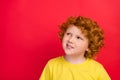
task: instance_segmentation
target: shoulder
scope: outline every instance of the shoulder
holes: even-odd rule
[[[62,56],[58,56],[60,57],[56,57],[49,60],[48,63],[50,63],[60,61],[62,60]]]
[[[99,62],[93,59],[89,59],[89,63],[97,66],[101,66],[103,65]]]
[[[98,72],[95,74],[100,74],[104,72],[106,72],[106,71],[103,65],[99,62],[95,60],[91,59],[89,61],[88,67],[89,65],[89,70],[90,68],[92,72]]]
[[[98,80],[111,80],[106,70],[103,65],[99,62],[95,60],[91,59],[89,59],[89,68],[91,71],[92,72],[100,79]]]
[[[92,68],[100,70],[104,68],[102,64],[99,62],[93,59],[89,59],[89,66],[93,67]]]
[[[51,59],[46,63],[49,65],[57,65],[63,62],[62,61],[63,56],[58,56],[60,57],[56,57]]]

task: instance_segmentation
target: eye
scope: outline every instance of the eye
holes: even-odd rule
[[[77,35],[77,39],[79,39],[83,40],[83,38],[82,38],[78,36]]]
[[[72,33],[67,33],[65,34],[70,35]]]
[[[77,39],[80,39],[80,37],[77,37]]]

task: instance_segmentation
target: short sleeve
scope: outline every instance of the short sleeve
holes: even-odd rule
[[[50,75],[50,69],[48,64],[47,62],[46,66],[45,66],[43,71],[39,79],[40,80],[51,80]]]

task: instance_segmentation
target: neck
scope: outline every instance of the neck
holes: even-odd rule
[[[64,56],[65,60],[66,60],[71,63],[75,64],[79,64],[84,62],[86,59],[84,56],[76,56],[70,55],[66,55]]]

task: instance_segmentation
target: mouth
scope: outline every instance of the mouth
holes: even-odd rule
[[[72,45],[68,44],[66,44],[66,48],[69,49],[74,49],[74,47]]]

